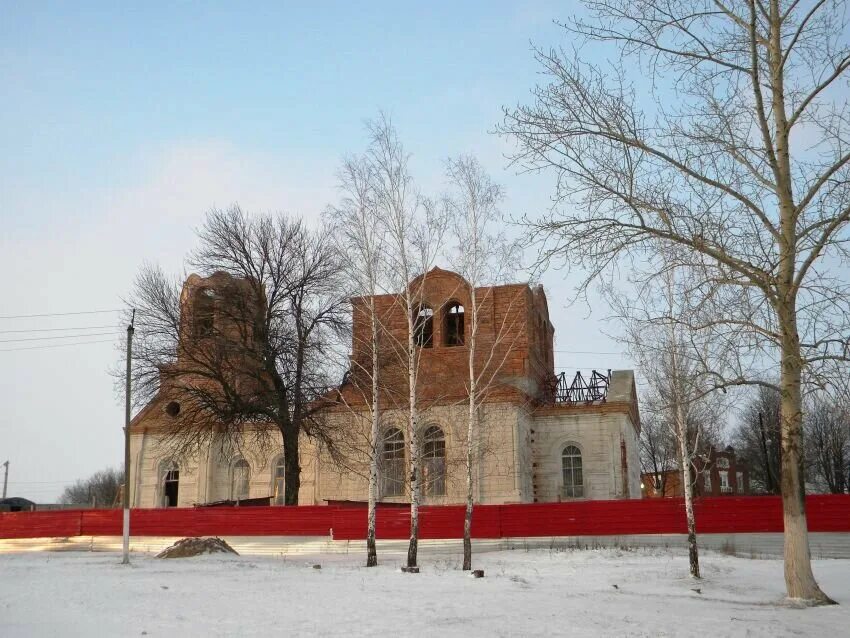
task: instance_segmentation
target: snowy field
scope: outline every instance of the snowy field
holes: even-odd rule
[[[825,636],[831,638],[850,635],[850,560],[815,560],[815,572],[824,590],[842,606],[799,610],[783,603],[782,562],[706,553],[703,557],[704,580],[698,584],[687,577],[687,560],[684,553],[658,550],[598,550],[582,551],[517,550],[480,554],[476,566],[487,570],[485,579],[474,579],[460,571],[457,556],[422,556],[420,575],[400,574],[401,555],[388,556],[376,570],[359,566],[360,556],[239,557],[222,555],[160,561],[147,555],[133,555],[131,568],[120,565],[120,555],[110,553],[52,552],[0,555],[0,636],[15,636],[465,636]]]

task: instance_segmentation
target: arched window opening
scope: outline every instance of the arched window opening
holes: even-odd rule
[[[195,297],[193,311],[194,315],[193,332],[196,338],[209,336],[213,333],[214,325],[214,316],[215,292],[211,289],[205,288],[198,291]]]
[[[272,486],[273,504],[278,505],[283,505],[285,501],[285,494],[284,490],[285,480],[285,466],[283,457],[281,455],[272,466],[273,470],[272,480],[273,482]]]
[[[383,440],[381,462],[381,496],[386,497],[403,496],[405,466],[404,441],[403,433],[398,428],[391,428],[386,432]]]
[[[448,307],[445,313],[445,318],[444,323],[445,327],[444,332],[444,341],[446,346],[460,346],[464,344],[464,307],[459,303],[453,302]]]
[[[161,505],[164,507],[177,507],[179,490],[179,468],[175,461],[169,461],[162,466],[161,477]]]
[[[430,426],[425,430],[423,440],[423,478],[424,492],[426,496],[442,496],[446,494],[446,456],[445,437],[443,432],[438,426]]]
[[[231,488],[231,500],[239,501],[249,498],[250,468],[248,462],[241,458],[232,465]]]
[[[569,445],[564,448],[562,455],[563,491],[563,496],[567,498],[579,498],[583,497],[582,459],[580,450],[575,445]]]
[[[428,348],[432,347],[433,339],[433,310],[426,306],[421,306],[416,312],[414,319],[414,339],[416,344],[421,347]]]

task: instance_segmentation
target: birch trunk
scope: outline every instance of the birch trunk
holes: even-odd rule
[[[671,373],[673,389],[672,396],[675,406],[676,435],[679,441],[679,463],[682,476],[682,482],[686,516],[689,554],[689,570],[692,577],[696,579],[700,579],[699,556],[693,502],[693,485],[690,474],[691,456],[688,439],[687,416],[684,403],[686,399],[678,354],[679,343],[676,336],[675,327],[671,322],[670,334],[671,338],[670,348],[672,368]],[[671,311],[673,307],[673,288],[671,280],[669,286]]]
[[[373,288],[373,293],[370,299],[371,336],[372,340],[372,390],[371,413],[371,431],[370,435],[371,451],[369,481],[367,524],[367,567],[377,566],[376,538],[376,507],[378,483],[378,472],[380,439],[379,382],[378,330]]]
[[[690,464],[691,456],[689,451],[684,420],[680,406],[677,411],[678,428],[680,433],[679,438],[679,451],[683,490],[685,505],[687,525],[689,560],[689,568],[691,576],[697,579],[701,578],[699,563],[699,557],[693,501],[693,483],[691,479]]]
[[[472,570],[472,563],[471,528],[474,504],[473,475],[473,467],[475,440],[477,429],[477,388],[474,362],[475,358],[477,323],[477,308],[475,286],[471,285],[470,297],[472,314],[468,347],[468,372],[469,376],[467,440],[466,453],[466,503],[464,523],[463,552],[463,570]]]
[[[415,340],[415,330],[413,314],[413,305],[409,290],[406,294],[406,303],[408,327],[408,340],[407,345],[409,400],[408,421],[408,436],[410,455],[410,491],[411,495],[410,518],[410,536],[407,560],[407,567],[416,567],[418,550],[418,513],[420,497],[420,489],[418,473],[419,465],[419,448],[416,428],[417,424],[416,384],[417,378],[417,346]]]

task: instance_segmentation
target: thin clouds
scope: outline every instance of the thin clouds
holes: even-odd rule
[[[194,240],[193,231],[209,207],[238,201],[249,211],[283,210],[315,221],[326,203],[334,200],[333,169],[337,158],[329,156],[326,167],[304,158],[291,163],[276,155],[247,152],[223,141],[179,142],[150,150],[127,161],[138,173],[138,179],[119,188],[77,192],[60,203],[49,191],[19,200],[9,214],[25,219],[37,206],[53,222],[39,225],[37,233],[23,224],[6,230],[0,244],[5,273],[0,287],[5,315],[81,311],[119,305],[138,269],[145,260],[161,262],[166,268],[179,271]],[[0,455],[11,460],[10,474],[16,481],[55,480],[64,476],[85,475],[120,458],[122,412],[107,371],[119,354],[109,342],[60,348],[0,353],[0,404],[5,405],[0,423]],[[44,329],[77,325],[62,317],[3,321],[3,329]],[[53,498],[37,493],[39,501]]]

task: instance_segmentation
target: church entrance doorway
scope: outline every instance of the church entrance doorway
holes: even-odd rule
[[[168,507],[176,507],[178,502],[179,480],[179,470],[173,466],[165,472],[163,479],[163,506]]]

